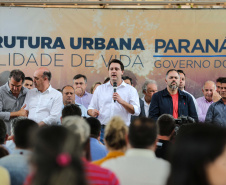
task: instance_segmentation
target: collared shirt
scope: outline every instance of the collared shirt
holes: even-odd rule
[[[94,93],[93,97],[89,106],[88,109],[96,109],[98,110],[100,114],[99,113],[98,119],[100,120],[101,124],[106,125],[110,119],[114,116],[119,116],[125,121],[126,125],[130,125],[131,114],[120,104],[116,101],[114,103],[113,96],[114,91],[113,87],[109,81],[108,83],[98,86]],[[132,105],[133,105],[135,113],[132,115],[138,116],[140,113],[140,108],[139,97],[136,89],[130,85],[127,84],[123,81],[117,88],[117,92],[123,100]]]
[[[20,93],[18,97],[15,97],[12,93],[9,87],[8,82],[6,84],[0,87],[0,119],[1,119],[6,123],[7,129],[7,134],[11,135],[10,134],[11,129],[10,120],[10,112],[15,112],[20,110],[24,102],[26,94],[27,94],[28,90],[27,88],[22,87]]]
[[[197,100],[198,108],[199,106],[198,117],[200,122],[204,122],[206,117],[207,112],[210,106],[213,102],[214,101],[209,102],[206,100],[204,96],[202,97],[201,97],[195,100]]]
[[[84,105],[87,110],[88,108],[88,107],[91,101],[93,95],[85,91],[84,95],[81,97],[80,97],[76,95],[75,96],[75,103]]]
[[[162,185],[166,184],[166,181],[168,177],[170,170],[170,164],[166,161],[162,159],[156,157],[154,152],[152,150],[146,149],[139,149],[131,148],[133,149],[128,149],[124,156],[118,157],[114,159],[109,160],[103,163],[101,166],[108,169],[112,170],[116,175],[119,179],[121,185],[154,185]]]
[[[109,170],[102,168],[96,165],[92,164],[89,162],[84,158],[82,158],[83,163],[84,167],[85,174],[89,185],[118,185],[120,184],[118,179],[117,178],[114,173]]]
[[[4,157],[0,159],[0,166],[2,166],[7,169],[10,175],[10,180],[12,185],[15,184],[23,184],[24,181],[29,172],[29,165],[28,163],[29,157],[31,153],[29,150],[16,149],[12,154]]]
[[[149,115],[149,110],[151,102],[149,105],[145,100],[145,97],[142,98],[142,99],[144,102],[145,116],[148,117]]]
[[[44,92],[43,93],[41,92],[36,88],[29,90],[25,99],[26,108],[25,109],[29,111],[28,118],[33,120],[37,122],[38,123],[42,121],[46,124],[56,124],[60,122],[60,118],[63,104],[62,94],[60,92],[53,88],[52,89],[51,84],[48,89]]]
[[[221,126],[226,127],[226,106],[222,100],[221,98],[220,100],[214,103],[213,103],[210,105],[206,115],[205,122],[209,123],[213,123]]]
[[[108,152],[105,145],[101,144],[96,138],[90,137],[90,149],[91,157],[92,161],[98,160],[104,158],[107,154]]]

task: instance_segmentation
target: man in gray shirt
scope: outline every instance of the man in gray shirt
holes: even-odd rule
[[[9,81],[4,85],[0,87],[0,119],[2,119],[6,124],[7,130],[7,134],[11,135],[10,134],[10,128],[11,126],[9,122],[11,118],[22,116],[27,117],[28,113],[28,111],[24,109],[26,105],[23,108],[22,106],[24,102],[25,97],[28,90],[28,89],[23,87],[23,84],[25,76],[23,72],[19,70],[12,70],[10,73],[9,77]]]
[[[224,78],[221,83],[222,83],[221,87],[220,94],[222,98],[218,101],[210,105],[206,115],[205,122],[210,123],[216,124],[221,126],[226,127],[226,94],[226,78]]]

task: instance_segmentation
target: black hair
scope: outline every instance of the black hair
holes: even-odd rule
[[[108,71],[109,69],[111,64],[114,63],[118,63],[120,66],[122,71],[124,71],[124,67],[123,63],[119,60],[118,59],[115,59],[111,60],[108,64]]]
[[[64,184],[71,185],[86,185],[85,175],[82,162],[80,158],[82,153],[80,142],[80,138],[78,135],[74,134],[68,129],[64,127],[60,126],[48,126],[50,127],[41,128],[37,134],[35,138],[34,151],[31,158],[31,162],[36,168],[36,172],[33,178],[32,185],[60,185]],[[63,160],[67,160],[65,164],[61,162]],[[60,161],[60,157],[65,157],[61,160]]]
[[[131,85],[133,85],[133,83],[132,78],[131,78],[128,76],[123,76],[122,79],[125,80],[130,80]]]
[[[23,83],[25,79],[25,75],[24,74],[21,70],[17,69],[14,69],[16,70],[12,70],[10,73],[9,78],[10,80],[13,76],[13,78],[16,82],[20,82],[22,79],[22,83]]]
[[[221,82],[224,78],[225,77],[220,77],[216,79],[216,82],[220,82],[221,84]]]
[[[196,123],[194,124],[186,124],[181,126],[178,132],[172,154],[171,159],[171,173],[168,180],[167,185],[210,185],[206,172],[206,166],[212,162],[221,155],[225,148],[226,144],[226,129],[215,125],[207,124],[202,124]]]
[[[99,137],[101,129],[101,124],[99,120],[93,117],[88,117],[90,118],[86,118],[86,120],[89,125],[91,130],[90,132],[90,136],[95,138],[97,139]]]
[[[144,117],[140,117],[135,119],[134,120],[130,125],[129,130],[129,141],[132,147],[135,148],[145,148],[149,147],[155,143],[157,137],[157,133],[156,124],[152,119]]]
[[[30,77],[25,77],[25,80],[28,80],[33,82],[33,79]]]
[[[177,72],[179,77],[179,72],[175,69],[171,69],[167,71],[166,75],[167,77],[169,73],[173,71]]]
[[[108,77],[104,80],[103,84],[108,83],[106,82],[110,81],[110,77]]]
[[[177,70],[178,73],[180,73],[184,74],[185,78],[186,76],[183,70]]]
[[[0,145],[4,144],[7,132],[6,126],[4,121],[0,119]]]
[[[52,80],[51,79],[51,75],[52,76],[50,71],[44,71],[43,74],[43,78],[46,77],[47,77],[48,81]]]
[[[78,74],[74,76],[73,80],[79,79],[80,78],[84,78],[85,83],[87,83],[87,77],[86,76],[81,74]]]
[[[22,148],[23,149],[27,149],[31,148],[32,145],[31,140],[31,136],[33,132],[36,129],[38,129],[38,124],[32,120],[28,119],[24,119],[26,120],[19,120],[16,124],[14,128],[14,139],[16,147]]]
[[[176,123],[172,115],[167,114],[163,114],[158,118],[157,122],[158,130],[158,134],[164,136],[170,136],[170,135],[175,128],[176,124]]]
[[[81,110],[78,105],[74,104],[71,104],[67,105],[63,108],[62,113],[62,118],[66,117],[67,116],[76,116],[76,115],[81,117],[82,113]]]
[[[221,83],[226,83],[226,78],[222,78],[221,81]]]

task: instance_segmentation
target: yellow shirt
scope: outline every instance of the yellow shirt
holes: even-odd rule
[[[110,152],[106,155],[107,156],[99,160],[91,162],[94,164],[99,165],[100,165],[104,162],[110,159],[120,157],[118,156],[122,156],[125,154],[123,152],[117,151],[114,151]]]
[[[5,168],[1,167],[0,168],[0,178],[1,176],[0,180],[0,184],[3,185],[10,185],[10,177],[8,172]]]

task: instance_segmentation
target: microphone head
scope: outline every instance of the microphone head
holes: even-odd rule
[[[113,82],[113,87],[117,87],[117,82]]]

